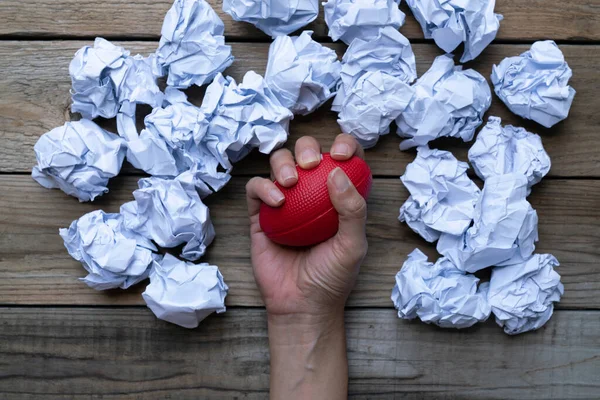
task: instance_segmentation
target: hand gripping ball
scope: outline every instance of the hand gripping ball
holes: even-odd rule
[[[275,183],[285,196],[285,201],[281,207],[271,207],[263,203],[260,210],[259,220],[261,228],[268,238],[276,243],[289,246],[310,246],[326,240],[335,235],[338,230],[338,214],[331,203],[327,186],[327,179],[330,172],[338,166],[344,171],[361,195],[366,199],[369,193],[372,182],[372,177],[370,169],[366,162],[355,156],[346,161],[337,161],[331,158],[329,153],[324,153],[319,165],[313,169],[305,170],[297,166],[298,178],[297,184],[290,188],[284,188],[276,182]]]

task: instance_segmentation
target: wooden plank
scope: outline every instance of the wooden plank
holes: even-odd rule
[[[117,38],[158,38],[165,14],[172,4],[171,0],[148,1],[144,0],[129,1],[117,0],[57,0],[50,2],[42,0],[3,0],[0,4],[0,13],[3,17],[3,23],[0,27],[0,35],[20,36],[25,38],[34,36],[55,37],[86,37],[101,36]],[[525,2],[517,0],[504,0],[497,2],[495,11],[504,15],[498,35],[498,40],[531,40],[551,38],[557,40],[600,40],[600,14],[597,9],[600,4],[599,0],[579,0],[568,2],[557,0],[533,0]],[[269,40],[267,36],[250,24],[233,21],[231,17],[222,11],[222,1],[208,0],[224,22],[226,35],[232,39],[241,38],[259,40]],[[411,39],[423,39],[423,33],[406,4],[402,2],[401,9],[407,14],[406,23],[401,29],[402,33]],[[322,6],[320,9],[320,16],[305,28],[314,31],[317,38],[326,40],[328,29],[324,21]]]
[[[120,177],[111,182],[111,191],[96,202],[81,204],[57,190],[45,190],[27,176],[2,175],[0,179],[0,211],[0,304],[131,305],[144,304],[140,295],[145,285],[141,284],[127,291],[97,292],[76,279],[86,274],[80,264],[69,256],[57,231],[85,213],[99,208],[109,212],[118,212],[120,205],[132,199],[131,193],[137,186],[135,177]],[[554,254],[562,264],[558,271],[563,277],[565,294],[559,308],[600,309],[600,181],[578,180],[550,180],[535,186],[529,201],[538,210],[540,238],[537,252]],[[418,246],[434,260],[438,257],[433,246],[428,244],[405,225],[397,221],[398,208],[408,195],[398,179],[375,179],[370,199],[367,232],[369,243],[369,253],[362,267],[358,283],[348,303],[352,306],[392,307],[390,296],[395,274],[400,268],[408,253]],[[262,305],[253,277],[249,256],[250,250],[244,189],[247,178],[234,178],[228,186],[217,194],[207,199],[217,235],[204,260],[218,265],[231,289],[226,302],[232,306],[258,306]]]
[[[265,311],[252,309],[231,309],[224,314],[210,317],[196,330],[187,330],[158,320],[146,309],[103,309],[1,308],[0,313],[1,336],[0,347],[0,398],[7,399],[67,398],[72,399],[165,399],[234,398],[261,399],[268,397],[269,362]],[[443,330],[425,324],[398,320],[393,310],[366,309],[346,311],[350,385],[350,397],[358,399],[426,398],[447,399],[526,399],[569,399],[596,398],[600,389],[597,374],[600,369],[600,343],[597,336],[600,325],[599,312],[557,311],[548,324],[537,332],[514,337],[507,336],[491,321],[463,331]]]
[[[33,147],[39,136],[73,117],[69,112],[70,104],[68,66],[74,52],[88,42],[56,41],[42,42],[0,41],[0,68],[4,73],[0,78],[0,136],[0,172],[28,172],[35,163]],[[600,115],[597,111],[600,106],[600,84],[595,66],[600,64],[600,46],[562,45],[562,49],[574,72],[572,84],[578,91],[569,118],[552,129],[546,129],[512,115],[496,96],[488,115],[498,115],[507,123],[523,126],[542,135],[546,149],[552,158],[551,177],[599,177],[600,154],[597,150],[597,136],[596,127],[600,125]],[[401,175],[406,164],[414,159],[414,151],[400,152],[398,146],[400,139],[393,133],[384,137],[378,145],[366,154],[375,175]],[[297,117],[291,124],[291,135],[287,146],[291,148],[297,138],[304,135],[314,135],[327,147],[339,130],[335,115],[326,105],[317,112],[306,117]],[[233,43],[233,51],[238,59],[227,72],[239,80],[247,70],[254,70],[263,74],[266,64],[268,43]],[[492,65],[507,56],[519,54],[529,47],[524,45],[493,45],[472,65],[486,77],[490,74]],[[414,50],[420,75],[428,69],[434,57],[441,53],[432,44],[414,44]],[[247,175],[267,172],[267,157],[255,154],[238,164],[235,173]],[[433,144],[452,151],[460,158],[465,159],[469,145],[456,140],[442,140]],[[157,47],[155,42],[128,42],[123,44],[133,52],[149,53]],[[201,104],[201,90],[196,88],[188,91],[192,102]],[[344,46],[330,45],[342,54]],[[114,122],[103,124],[114,131]],[[132,172],[132,168],[125,168],[124,172]]]

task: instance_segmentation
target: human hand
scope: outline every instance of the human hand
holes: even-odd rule
[[[259,212],[262,201],[273,207],[281,206],[285,200],[283,194],[271,180],[257,177],[250,180],[246,186],[248,207],[251,226],[251,252],[255,278],[269,315],[325,315],[342,312],[347,298],[356,281],[360,265],[367,251],[367,242],[365,233],[366,203],[341,168],[336,168],[329,174],[327,182],[330,198],[339,215],[339,231],[335,236],[324,242],[309,248],[294,248],[282,246],[270,241],[262,231],[259,222]],[[293,155],[288,149],[280,149],[273,153],[270,159],[272,175],[283,187],[294,187],[298,178]],[[306,136],[297,141],[295,147],[295,158],[300,167],[306,169],[315,168],[320,162],[321,149],[316,139]],[[337,136],[331,148],[331,157],[336,160],[346,160],[356,155],[362,158],[364,154],[362,148],[352,136],[342,134]]]
[[[365,232],[366,203],[342,170],[336,167],[328,176],[327,185],[331,201],[339,216],[339,230],[335,236],[324,242],[309,248],[292,248],[279,245],[269,240],[260,228],[259,213],[262,202],[274,207],[281,206],[285,200],[283,194],[270,179],[252,178],[246,185],[248,208],[251,225],[251,250],[254,275],[267,310],[270,354],[271,360],[271,399],[321,399],[334,400],[347,398],[348,371],[344,325],[344,304],[355,283],[359,268],[368,248]],[[283,187],[291,187],[297,183],[298,178],[293,155],[289,150],[281,149],[272,154],[270,161],[273,176]],[[306,136],[295,142],[295,157],[300,167],[306,169],[314,168],[321,162],[320,146],[316,139]],[[363,150],[352,136],[338,135],[329,153],[334,160],[346,160],[355,155],[363,158]]]

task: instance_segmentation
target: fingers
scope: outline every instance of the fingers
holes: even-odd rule
[[[290,150],[286,149],[280,149],[271,154],[270,161],[272,175],[278,183],[284,187],[290,187],[296,184],[298,176],[293,156]]]
[[[248,207],[248,213],[250,217],[259,213],[261,204],[263,202],[270,206],[275,207],[281,206],[284,201],[284,195],[271,180],[265,178],[255,177],[246,184],[246,195]]]
[[[339,228],[336,238],[340,243],[342,247],[350,252],[360,251],[358,257],[363,258],[367,248],[366,235],[365,229],[367,208],[365,199],[358,192],[343,170],[338,167],[333,170],[329,175],[327,184],[331,201],[339,216]]]
[[[354,155],[364,159],[364,151],[362,147],[353,136],[346,134],[339,134],[336,138],[330,150],[330,154],[333,159],[338,160],[346,160],[350,158]]]
[[[321,157],[321,150],[320,145],[316,139],[312,137],[308,136],[304,136],[297,140],[295,146],[295,157],[298,164],[301,168],[306,169],[311,169],[315,167],[320,163]]]

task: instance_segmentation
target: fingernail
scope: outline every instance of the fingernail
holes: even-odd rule
[[[280,172],[284,183],[285,183],[289,181],[297,179],[297,173],[296,168],[293,167],[289,165],[283,165]]]
[[[284,199],[284,195],[282,194],[280,190],[276,189],[271,189],[269,193],[269,195],[274,202],[276,203],[280,203]]]
[[[343,143],[338,143],[333,146],[331,150],[331,154],[334,155],[348,156],[350,152],[350,148],[347,144]]]
[[[348,178],[344,172],[338,167],[336,167],[332,172],[332,177],[333,183],[336,189],[339,193],[342,193],[346,191],[350,186],[350,182]]]
[[[317,153],[312,149],[309,148],[304,150],[301,154],[300,158],[302,162],[302,164],[306,165],[319,162],[319,158]]]

